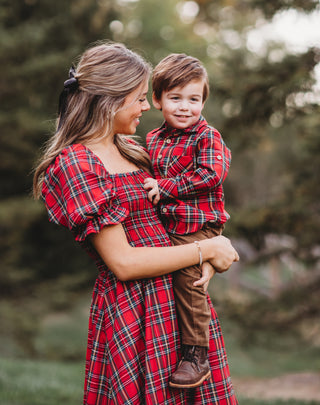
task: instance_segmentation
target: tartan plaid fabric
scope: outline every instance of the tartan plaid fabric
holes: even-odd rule
[[[223,224],[230,218],[224,208],[224,197],[222,184],[226,177],[230,166],[231,158],[231,153],[225,144],[219,132],[215,129],[209,126],[205,119],[201,116],[199,120],[195,125],[183,130],[169,128],[166,123],[147,134],[147,146],[152,162],[155,176],[158,181],[160,196],[159,210],[167,231],[174,234],[186,234],[195,232],[202,228],[204,223],[210,221],[215,222],[217,226]]]
[[[125,282],[120,282],[93,251],[87,241],[86,236],[94,232],[98,232],[103,226],[121,222],[126,232],[129,243],[133,246],[168,246],[170,242],[153,206],[148,200],[143,185],[144,179],[150,175],[142,170],[130,173],[112,175],[108,174],[98,157],[83,145],[74,145],[65,149],[48,168],[43,187],[43,196],[51,221],[71,229],[76,238],[95,259],[99,272],[94,288],[90,313],[86,364],[84,405],[130,405],[211,404],[230,405],[237,404],[232,388],[224,345],[218,319],[212,307],[211,337],[209,357],[212,369],[212,380],[198,389],[187,391],[170,389],[168,385],[170,375],[175,369],[179,360],[180,344],[172,287],[172,279],[170,275],[156,278]]]

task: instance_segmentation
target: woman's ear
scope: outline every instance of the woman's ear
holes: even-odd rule
[[[162,109],[161,101],[156,98],[154,93],[152,93],[152,102],[155,108],[161,111]]]

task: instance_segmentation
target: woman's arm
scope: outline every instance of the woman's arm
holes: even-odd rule
[[[199,263],[199,254],[198,247],[193,243],[179,246],[163,247],[133,247],[129,245],[124,231],[121,224],[106,226],[98,233],[91,236],[91,240],[94,247],[102,259],[108,267],[116,276],[120,281],[125,281],[143,278],[150,278],[160,276],[188,266],[194,265]],[[225,270],[229,268],[233,261],[238,261],[240,258],[228,239],[222,236],[218,236],[211,239],[207,239],[199,242],[200,243],[203,261],[209,261],[216,269]]]

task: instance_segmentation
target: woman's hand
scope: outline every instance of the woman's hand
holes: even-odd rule
[[[216,272],[212,265],[208,262],[204,262],[202,266],[202,277],[198,280],[193,283],[193,286],[203,286],[204,291],[207,291],[210,279],[213,277]]]
[[[214,242],[214,257],[208,262],[204,262],[202,266],[202,275],[200,279],[194,282],[193,286],[203,286],[204,290],[206,291],[208,287],[210,279],[213,277],[216,272],[222,273],[228,270],[234,261],[239,261],[239,255],[233,247],[229,239],[228,239],[223,236],[217,236],[209,240]]]
[[[221,235],[220,236],[216,236],[210,239],[204,240],[200,242],[202,248],[203,243],[205,244],[210,243],[213,254],[211,258],[208,260],[217,272],[222,273],[229,269],[233,262],[239,261],[239,256],[237,252],[232,245],[229,239]],[[207,249],[207,246],[204,247]]]

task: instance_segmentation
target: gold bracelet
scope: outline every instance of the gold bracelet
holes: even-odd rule
[[[202,266],[203,262],[203,258],[201,248],[199,241],[195,241],[193,242],[197,245],[199,254],[199,266]]]

